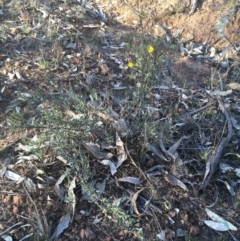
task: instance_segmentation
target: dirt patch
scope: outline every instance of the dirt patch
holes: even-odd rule
[[[154,25],[161,25],[165,24],[170,27],[172,32],[182,28],[184,29],[182,36],[187,39],[191,38],[195,42],[207,42],[217,47],[226,47],[230,43],[225,40],[216,43],[219,37],[216,27],[217,22],[223,17],[228,15],[229,21],[226,27],[226,32],[230,39],[236,44],[239,40],[239,36],[240,12],[234,10],[239,8],[237,1],[224,1],[220,0],[214,1],[209,0],[203,1],[198,1],[197,7],[195,11],[192,15],[188,14],[190,10],[190,1],[181,1],[177,0],[165,1],[160,0],[156,1],[140,1],[130,0],[126,2],[112,1],[109,5],[108,1],[103,0],[100,4],[106,11],[114,14],[119,22],[125,25],[136,26],[137,28],[141,23],[148,32],[154,34]]]
[[[176,78],[179,82],[183,83],[184,82],[192,85],[199,86],[203,87],[207,85],[210,79],[211,73],[211,69],[210,67],[203,64],[197,62],[192,59],[185,57],[180,56],[177,62],[173,65],[174,73],[176,73]]]
[[[239,3],[236,1],[213,1],[209,0],[203,1],[198,1],[197,6],[192,15],[190,15],[192,1],[180,1],[176,0],[168,1],[137,1],[133,0],[118,2],[120,1],[113,1],[109,4],[108,2],[103,0],[99,4],[111,17],[114,21],[109,22],[109,26],[114,23],[114,27],[121,26],[128,26],[133,29],[137,30],[141,34],[144,28],[143,34],[151,34],[164,40],[168,41],[166,34],[172,37],[178,31],[182,31],[177,40],[173,38],[173,41],[182,41],[181,38],[192,42],[201,44],[203,43],[207,45],[208,52],[212,46],[221,55],[225,48],[230,48],[226,56],[233,61],[239,61],[239,55],[232,45],[239,46],[240,33],[239,30],[240,18]],[[172,65],[174,71],[177,71],[178,81],[181,80],[193,83],[194,82],[203,86],[208,83],[211,78],[216,74],[212,69],[212,60],[202,62],[200,58],[191,56],[185,57],[181,56],[189,54],[183,53],[176,55],[177,51],[171,51],[169,44],[161,46],[159,50],[164,52],[164,56],[168,58]],[[227,20],[224,30],[225,38],[223,38],[217,26],[221,21],[225,16]],[[215,61],[214,67],[219,66],[219,62]],[[179,50],[178,43],[174,48]],[[236,68],[236,76],[238,71]]]

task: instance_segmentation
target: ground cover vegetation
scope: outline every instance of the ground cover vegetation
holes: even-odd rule
[[[239,45],[226,31],[231,16],[221,16],[216,27],[219,38],[228,44],[217,56],[210,44],[203,47],[170,32],[171,28],[163,23],[165,35],[161,37],[151,34],[145,24],[148,14],[137,0],[132,14],[139,20],[131,26],[120,23],[120,17],[103,10],[99,1],[22,1],[14,0],[1,2],[0,19],[0,79],[1,134],[0,167],[0,239],[5,240],[187,240],[240,240],[240,215],[239,211],[240,197],[239,125],[240,121],[239,76]],[[175,6],[175,11],[169,15],[186,14],[183,6]],[[238,11],[238,3],[229,0],[228,9]],[[235,57],[227,58],[231,51]]]

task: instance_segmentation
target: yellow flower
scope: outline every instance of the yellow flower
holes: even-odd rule
[[[129,62],[128,65],[129,68],[133,68],[134,67],[134,63],[133,62]]]
[[[148,48],[148,53],[150,53],[150,54],[154,52],[154,50],[155,50],[153,46],[150,45]]]

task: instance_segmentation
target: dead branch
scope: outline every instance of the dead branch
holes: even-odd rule
[[[204,178],[203,182],[199,191],[199,194],[203,193],[209,183],[211,178],[215,171],[218,164],[223,150],[227,145],[231,138],[233,133],[232,123],[230,117],[221,100],[219,96],[218,99],[218,101],[220,109],[221,109],[225,116],[227,120],[228,129],[228,133],[226,137],[223,137],[216,150],[209,159],[206,164],[206,169]]]

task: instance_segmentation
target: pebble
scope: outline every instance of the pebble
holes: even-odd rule
[[[75,222],[76,221],[80,221],[82,219],[82,215],[80,214],[76,214],[74,217]]]
[[[198,226],[191,225],[193,226],[190,227],[190,234],[199,235],[200,234],[200,230]]]

